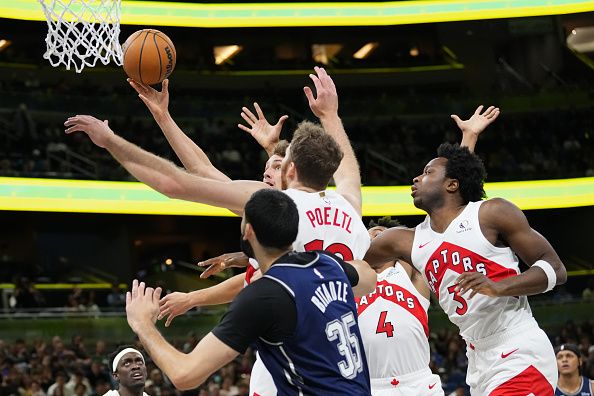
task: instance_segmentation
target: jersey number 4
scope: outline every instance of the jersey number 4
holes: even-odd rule
[[[341,374],[344,378],[351,379],[355,378],[363,369],[363,363],[361,357],[361,349],[359,339],[356,334],[352,333],[351,328],[357,324],[353,312],[349,312],[342,316],[340,320],[336,319],[327,323],[325,332],[329,341],[333,341],[338,340],[337,347],[338,351],[345,359],[338,362],[338,367]]]
[[[344,244],[340,243],[334,243],[324,248],[324,241],[320,239],[316,239],[309,242],[304,245],[305,252],[306,251],[323,250],[333,254],[338,255],[345,261],[353,260],[353,254],[350,248]]]
[[[386,320],[387,315],[388,311],[381,311],[376,331],[376,334],[385,333],[386,333],[387,337],[393,337],[394,333],[394,327],[391,322],[387,321]]]

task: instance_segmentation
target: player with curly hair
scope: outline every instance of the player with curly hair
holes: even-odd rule
[[[526,296],[545,292],[566,281],[566,270],[558,255],[546,239],[531,227],[522,211],[512,203],[500,198],[484,200],[485,194],[483,187],[486,172],[481,159],[466,148],[444,143],[438,150],[438,156],[427,163],[422,174],[413,179],[412,194],[415,206],[427,213],[426,220],[413,229],[391,228],[374,239],[365,259],[376,268],[389,260],[403,260],[411,263],[423,277],[451,321],[459,327],[460,333],[467,343],[468,368],[467,379],[472,395],[553,395],[557,380],[557,369],[552,345],[533,317]],[[531,267],[521,273],[517,256]]]

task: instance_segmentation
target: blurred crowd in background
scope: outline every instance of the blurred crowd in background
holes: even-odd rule
[[[67,117],[76,114],[90,114],[109,119],[111,129],[147,150],[176,161],[175,155],[145,107],[127,85],[102,85],[89,81],[84,84],[42,82],[32,74],[27,78],[18,78],[0,85],[6,104],[0,114],[0,176],[71,178],[110,180],[131,180],[131,176],[115,162],[107,152],[96,147],[82,134],[65,136],[63,124]],[[398,90],[369,90],[346,89],[340,92],[340,112],[361,164],[363,183],[367,185],[407,185],[435,154],[435,150],[440,143],[461,141],[460,133],[449,115],[455,113],[467,119],[479,104],[463,92],[416,92],[412,87]],[[594,126],[591,121],[593,107],[587,91],[542,94],[540,106],[534,103],[536,96],[512,97],[500,96],[481,104],[501,106],[502,115],[480,138],[477,150],[485,162],[489,181],[526,180],[594,176]],[[170,111],[185,132],[202,147],[216,166],[235,179],[259,179],[267,156],[248,135],[237,128],[237,123],[244,122],[239,116],[242,106],[249,106],[257,99],[272,125],[283,114],[290,115],[281,136],[290,140],[292,129],[304,118],[313,119],[304,97],[285,91],[274,92],[265,98],[258,98],[247,92],[242,98],[225,92],[203,92],[172,83]],[[77,154],[90,161],[82,163],[71,156]],[[578,102],[582,101],[579,107],[572,106],[570,102]],[[89,91],[98,93],[89,97]]]
[[[100,396],[117,385],[112,376],[109,367],[109,355],[119,345],[103,339],[89,341],[77,334],[69,340],[56,336],[50,339],[19,339],[11,341],[0,341],[0,396]],[[150,396],[192,395],[207,396],[248,396],[249,378],[255,355],[251,350],[212,375],[200,389],[183,392],[177,391],[157,367],[147,358],[147,380],[145,390]],[[440,375],[446,392],[454,392],[459,388],[467,390],[464,384],[467,365],[466,346],[456,329],[444,328],[430,333],[431,357],[430,368]],[[582,357],[581,374],[594,378],[594,322],[590,320],[582,323],[567,322],[559,329],[547,331],[553,344],[573,343],[579,347]],[[184,352],[192,351],[201,338],[192,332],[185,338],[172,340],[175,347]],[[121,344],[128,344],[130,340],[122,340]],[[136,341],[136,348],[141,349],[140,344]]]

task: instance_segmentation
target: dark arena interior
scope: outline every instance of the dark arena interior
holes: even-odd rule
[[[340,118],[360,166],[363,222],[367,227],[387,215],[413,230],[427,214],[414,206],[410,187],[443,142],[460,143],[464,135],[451,114],[467,121],[479,106],[499,108],[496,118],[479,136],[475,152],[484,162],[486,198],[506,198],[522,210],[532,228],[549,241],[567,270],[567,281],[546,292],[528,293],[532,313],[554,347],[576,345],[580,355],[580,375],[594,379],[594,249],[594,118],[594,4],[582,1],[519,2],[493,1],[487,10],[481,1],[309,2],[186,2],[97,0],[121,8],[121,32],[108,46],[118,45],[135,31],[147,28],[163,31],[175,45],[176,65],[169,78],[169,112],[187,139],[184,148],[199,146],[214,168],[232,180],[261,180],[270,154],[246,130],[256,122],[250,116],[257,101],[271,128],[286,114],[279,138],[289,140],[303,120],[319,122],[302,87],[316,88],[309,75],[322,66],[336,85]],[[163,289],[163,294],[206,290],[246,271],[242,268],[227,268],[203,280],[197,263],[240,249],[241,217],[207,202],[197,203],[164,182],[163,190],[142,179],[80,130],[66,135],[64,122],[74,115],[91,115],[105,121],[118,136],[192,174],[195,170],[182,159],[115,61],[83,67],[81,74],[63,64],[52,66],[44,57],[48,27],[41,2],[19,0],[0,5],[0,391],[0,396],[101,396],[116,386],[108,356],[120,345],[145,346],[128,326],[124,298],[134,278]],[[439,375],[444,395],[471,395],[466,379],[468,367],[467,343],[433,294],[427,313],[431,373]],[[249,386],[255,354],[253,347],[207,377],[199,387],[182,391],[145,352],[147,375],[144,391],[151,396],[189,395],[212,396],[254,395]],[[178,350],[189,354],[220,320],[228,304],[192,307],[165,328],[163,319],[156,323],[160,333]],[[80,53],[99,43],[82,40],[73,51]],[[520,262],[520,271],[527,272],[533,263]],[[378,332],[386,331],[385,323],[379,322]]]

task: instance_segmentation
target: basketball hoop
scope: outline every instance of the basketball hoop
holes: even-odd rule
[[[117,65],[122,65],[122,50],[118,40],[120,31],[120,18],[121,0],[37,0],[42,4],[48,25],[48,32],[46,39],[47,50],[43,56],[55,67],[64,64],[68,71],[73,66],[79,74],[85,66],[94,67],[98,59],[106,66],[112,58]]]

